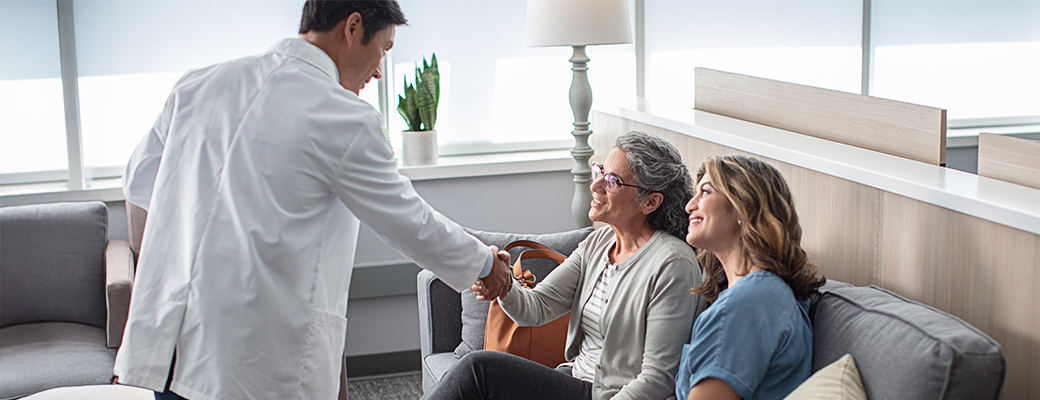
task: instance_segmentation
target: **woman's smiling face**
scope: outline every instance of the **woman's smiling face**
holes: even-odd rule
[[[689,214],[689,223],[686,241],[694,247],[708,250],[717,254],[739,244],[740,227],[738,214],[735,208],[725,196],[715,188],[709,178],[709,174],[705,174],[695,186],[695,195],[688,203],[685,209]]]
[[[591,207],[588,217],[593,221],[602,222],[611,225],[626,224],[637,218],[647,218],[637,206],[638,189],[630,186],[617,186],[613,192],[606,190],[603,176],[591,183],[592,198]],[[602,167],[604,174],[611,174],[617,177],[622,183],[630,183],[634,182],[633,174],[628,166],[626,156],[624,152],[615,148],[609,154]]]

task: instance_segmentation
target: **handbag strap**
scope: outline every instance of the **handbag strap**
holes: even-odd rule
[[[538,258],[549,259],[553,260],[560,264],[566,260],[566,256],[538,242],[527,240],[518,240],[508,244],[502,250],[507,250],[518,246],[528,247],[529,249],[522,252],[512,267],[514,276],[524,287],[529,289],[533,287],[537,279],[529,270],[522,267],[523,260]]]
[[[566,256],[552,249],[530,249],[523,251],[520,255],[520,260],[528,259],[533,258],[540,258],[551,259],[557,262],[557,264],[562,264],[566,260]]]
[[[507,251],[515,247],[527,247],[533,249],[540,249],[554,251],[554,250],[547,246],[538,242],[530,240],[515,240],[506,245],[502,250],[506,250]]]

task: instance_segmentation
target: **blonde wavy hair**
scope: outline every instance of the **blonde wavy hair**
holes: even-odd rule
[[[703,161],[696,174],[697,183],[707,174],[715,189],[726,197],[735,208],[741,221],[740,238],[743,256],[755,266],[774,273],[790,286],[796,298],[801,300],[808,298],[809,294],[825,282],[825,278],[818,275],[818,269],[800,246],[801,230],[798,217],[789,188],[781,174],[773,167],[758,159],[740,155],[713,156]],[[721,292],[728,287],[727,277],[720,261],[712,252],[700,248],[697,258],[705,273],[705,281],[694,292],[703,295],[710,302],[714,302]]]

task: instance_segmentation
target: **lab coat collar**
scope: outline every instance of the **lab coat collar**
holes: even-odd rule
[[[296,38],[286,38],[277,43],[268,50],[270,53],[277,53],[297,58],[314,66],[326,74],[338,84],[339,82],[339,76],[337,68],[331,57],[318,47],[302,39]]]

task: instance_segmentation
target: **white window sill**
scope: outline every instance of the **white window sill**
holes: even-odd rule
[[[422,166],[400,166],[400,173],[414,181],[528,173],[563,171],[570,170],[575,164],[568,150],[549,150],[506,153],[440,157],[438,164]],[[11,185],[0,185],[0,206],[10,206],[69,201],[83,201],[98,200],[107,202],[124,200],[120,178],[95,179],[88,183],[89,189],[72,191],[68,190],[66,182],[53,182]]]
[[[574,167],[574,160],[567,150],[548,150],[490,154],[467,155],[440,157],[437,164],[422,166],[400,166],[400,173],[413,181],[484,176],[560,171],[569,170]]]

